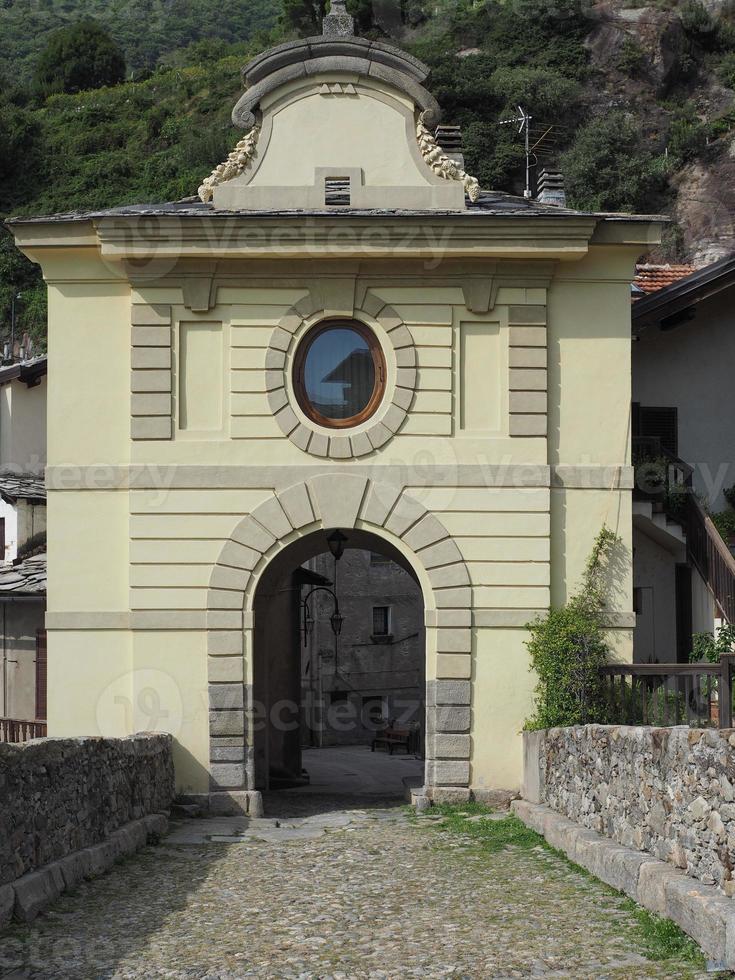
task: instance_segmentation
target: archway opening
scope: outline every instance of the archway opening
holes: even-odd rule
[[[394,797],[403,800],[410,787],[423,786],[426,702],[426,654],[423,594],[415,573],[405,556],[381,536],[364,530],[331,528],[314,532],[290,544],[273,558],[260,579],[254,598],[253,701],[253,744],[256,789],[305,795]]]

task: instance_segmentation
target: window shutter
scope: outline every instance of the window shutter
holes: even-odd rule
[[[678,457],[678,409],[674,407],[651,407],[641,406],[639,410],[640,416],[640,435],[647,438],[654,438],[659,440],[661,447],[673,455]]]

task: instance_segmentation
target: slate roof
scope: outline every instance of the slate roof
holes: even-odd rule
[[[634,284],[642,293],[647,294],[653,293],[682,279],[696,271],[694,266],[679,264],[638,264],[636,268],[636,274],[634,280]]]
[[[96,211],[74,211],[47,216],[13,217],[6,221],[7,225],[57,222],[61,223],[110,218],[139,217],[143,216],[193,218],[209,217],[217,219],[253,219],[293,217],[411,217],[449,216],[461,219],[481,215],[551,218],[568,217],[585,217],[631,221],[669,220],[659,215],[635,215],[612,213],[583,212],[546,205],[502,192],[484,190],[477,202],[468,202],[465,211],[435,211],[400,209],[323,209],[268,211],[216,209],[211,203],[203,203],[197,198],[189,198],[176,202],[127,205]]]
[[[6,384],[14,380],[18,379],[24,382],[30,387],[40,382],[41,377],[47,374],[47,355],[42,355],[22,362],[18,362],[0,367],[0,385]]]
[[[22,595],[35,595],[40,598],[46,594],[46,581],[47,569],[46,554],[44,553],[27,558],[15,565],[0,565],[0,602],[4,599]]]
[[[9,475],[0,473],[0,497],[8,503],[15,504],[17,500],[35,500],[46,501],[46,490],[44,477],[39,477],[31,475]]]

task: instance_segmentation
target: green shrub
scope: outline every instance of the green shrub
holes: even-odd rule
[[[735,485],[724,490],[723,494],[728,505],[735,511]]]
[[[564,607],[551,610],[545,618],[538,618],[528,626],[531,635],[527,645],[531,658],[531,669],[538,677],[534,699],[534,715],[525,723],[528,730],[606,721],[607,712],[600,669],[607,663],[609,650],[606,640],[603,618],[606,575],[611,567],[613,554],[621,539],[604,526],[596,540],[586,567],[581,588]]]
[[[715,634],[704,632],[694,634],[692,638],[692,649],[689,655],[689,663],[695,663],[707,662],[712,663],[719,663],[720,657],[724,654],[733,652],[735,645],[735,625],[726,624],[719,627]]]
[[[104,28],[93,20],[86,20],[61,29],[52,35],[46,47],[39,57],[34,75],[33,86],[37,94],[44,98],[55,93],[71,93],[116,85],[124,80],[126,68],[123,52]]]
[[[666,185],[664,161],[642,144],[638,124],[624,112],[612,112],[606,116],[594,118],[578,130],[571,147],[561,158],[561,166],[566,176],[568,195],[571,204],[584,210],[609,211],[651,212],[657,208]]]

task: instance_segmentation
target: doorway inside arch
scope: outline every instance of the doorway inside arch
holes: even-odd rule
[[[256,789],[307,796],[363,796],[405,798],[411,787],[423,785],[426,701],[426,662],[423,594],[412,566],[398,550],[377,535],[360,529],[319,530],[292,543],[275,556],[259,581],[254,602],[253,746]]]

